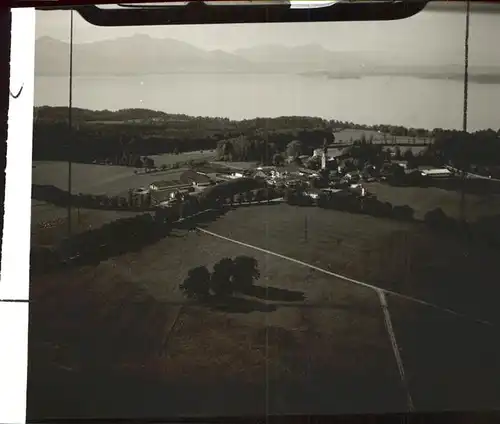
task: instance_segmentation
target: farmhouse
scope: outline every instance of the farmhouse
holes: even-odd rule
[[[195,188],[202,189],[214,185],[216,181],[216,177],[214,176],[191,170],[186,170],[180,177],[180,181],[184,184],[188,184],[194,186]]]
[[[449,178],[453,177],[453,172],[445,168],[437,168],[433,169],[426,169],[421,171],[422,176],[426,177],[435,178]]]
[[[239,172],[233,172],[231,173],[217,173],[216,176],[216,180],[217,182],[233,180],[235,179],[242,178],[244,177],[243,173]]]

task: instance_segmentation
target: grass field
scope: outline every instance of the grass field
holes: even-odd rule
[[[214,159],[216,155],[214,150],[202,150],[204,151],[184,152],[177,155],[171,154],[166,154],[149,156],[154,160],[156,166],[166,165],[170,165],[174,163],[179,162],[193,160],[210,160]]]
[[[127,196],[128,189],[143,187],[159,181],[179,183],[179,179],[184,169],[177,169],[154,174],[135,175],[132,168],[127,167],[84,164],[72,164],[72,192],[75,194],[79,192],[85,193]],[[66,237],[68,228],[67,219],[68,213],[67,208],[60,207],[33,199],[31,211],[32,245],[52,245]],[[78,233],[91,228],[97,228],[111,221],[121,218],[135,216],[136,212],[95,210],[82,208],[72,210],[72,232]],[[32,184],[51,185],[67,191],[68,179],[68,164],[63,162],[33,162],[37,166],[33,169]],[[50,228],[41,229],[41,225],[50,222]],[[166,196],[165,192],[161,195]]]
[[[75,163],[72,167],[72,189],[73,193],[114,194],[119,194],[131,188],[143,187],[159,180],[178,179],[184,168],[157,173],[135,175],[132,167],[85,164]],[[35,166],[32,171],[32,184],[53,185],[62,189],[67,189],[68,183],[68,162],[42,161],[33,161]],[[178,155],[168,154],[152,156],[157,166],[168,165],[178,162],[201,159],[211,160],[216,154],[212,151],[185,152]]]
[[[139,415],[145,409],[166,416],[181,414],[264,414],[266,384],[269,391],[268,405],[274,413],[399,411],[405,407],[381,313],[374,294],[282,260],[246,250],[211,237],[180,233],[142,251],[107,261],[96,268],[85,268],[32,281],[32,338],[30,382],[54,390],[54,402],[32,403],[30,416],[80,413],[62,408],[57,388],[50,384],[54,374],[66,372],[71,385],[58,389],[65,393],[67,409],[72,407],[102,416]],[[177,288],[190,268],[203,264],[210,266],[222,258],[249,253],[258,260],[262,277],[258,284],[271,286],[272,300],[253,298],[231,302],[222,310],[180,305],[183,299]],[[86,402],[81,387],[88,387],[92,378],[107,381],[101,370],[109,367],[123,378],[127,375],[155,380],[150,383],[134,383],[136,395],[149,393],[160,384],[164,398],[160,405],[148,402],[159,397],[158,392],[145,403],[138,399],[117,410],[117,387],[106,386],[109,400],[98,402],[92,410],[93,399]],[[295,305],[289,298],[301,294],[306,300]],[[169,397],[169,387],[175,387],[177,396]],[[229,407],[224,403],[229,397],[237,401]],[[319,396],[325,390],[331,398]],[[97,396],[106,396],[98,390]]]
[[[30,339],[30,394],[27,417],[52,416],[141,416],[146,409],[152,416],[241,414],[284,413],[340,413],[405,411],[406,401],[378,299],[374,292],[285,259],[215,237],[178,230],[165,239],[138,252],[110,259],[95,267],[85,267],[33,279]],[[339,212],[279,205],[236,209],[204,227],[209,231],[410,295],[424,297],[448,307],[471,307],[466,312],[495,314],[495,297],[491,276],[499,272],[494,253],[469,251],[464,258],[462,245],[431,239],[418,224],[406,224]],[[389,306],[416,410],[477,409],[498,407],[500,350],[492,329],[389,295]],[[250,255],[258,261],[261,277],[256,284],[264,288],[254,296],[234,299],[222,308],[186,304],[178,288],[190,268],[202,265],[209,267],[224,257]],[[52,397],[36,402],[36,391],[50,392]],[[443,264],[447,260],[454,264],[455,272]],[[474,307],[463,302],[463,293]]]

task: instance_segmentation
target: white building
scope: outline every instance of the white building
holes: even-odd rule
[[[447,169],[443,168],[438,168],[440,169],[426,169],[421,171],[422,176],[430,177],[435,178],[447,178],[453,176],[453,172]]]

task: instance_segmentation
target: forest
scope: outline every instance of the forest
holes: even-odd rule
[[[472,133],[436,128],[431,130],[388,125],[365,125],[348,122],[310,117],[292,116],[272,118],[259,118],[237,121],[222,117],[197,117],[180,114],[172,114],[144,109],[125,109],[117,111],[95,111],[77,108],[71,108],[71,127],[69,123],[69,107],[35,107],[34,115],[33,160],[69,160],[86,163],[99,162],[136,166],[141,156],[202,150],[217,150],[217,154],[221,160],[272,162],[275,155],[287,153],[291,142],[295,143],[295,154],[311,155],[313,150],[334,141],[335,132],[346,129],[372,130],[393,136],[420,137],[433,137],[433,142],[420,156],[434,159],[442,163],[452,163],[464,169],[472,164],[479,166],[500,166],[500,130],[489,129]]]

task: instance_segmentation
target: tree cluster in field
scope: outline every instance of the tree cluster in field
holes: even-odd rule
[[[414,221],[414,209],[407,205],[393,205],[388,202],[382,202],[373,196],[361,197],[348,192],[333,195],[323,192],[319,193],[317,200],[315,201],[302,190],[291,189],[287,189],[284,194],[284,198],[288,205],[307,206],[311,206],[315,205],[321,208],[353,213],[365,214],[381,218],[389,218],[404,221]]]
[[[204,302],[208,301],[211,297],[220,298],[224,298],[232,295],[236,293],[247,293],[252,287],[255,281],[260,278],[260,272],[258,266],[258,262],[255,258],[247,256],[238,256],[234,258],[223,258],[213,266],[213,271],[211,274],[205,266],[196,267],[190,270],[187,277],[180,286],[181,290],[188,299],[198,300]]]

